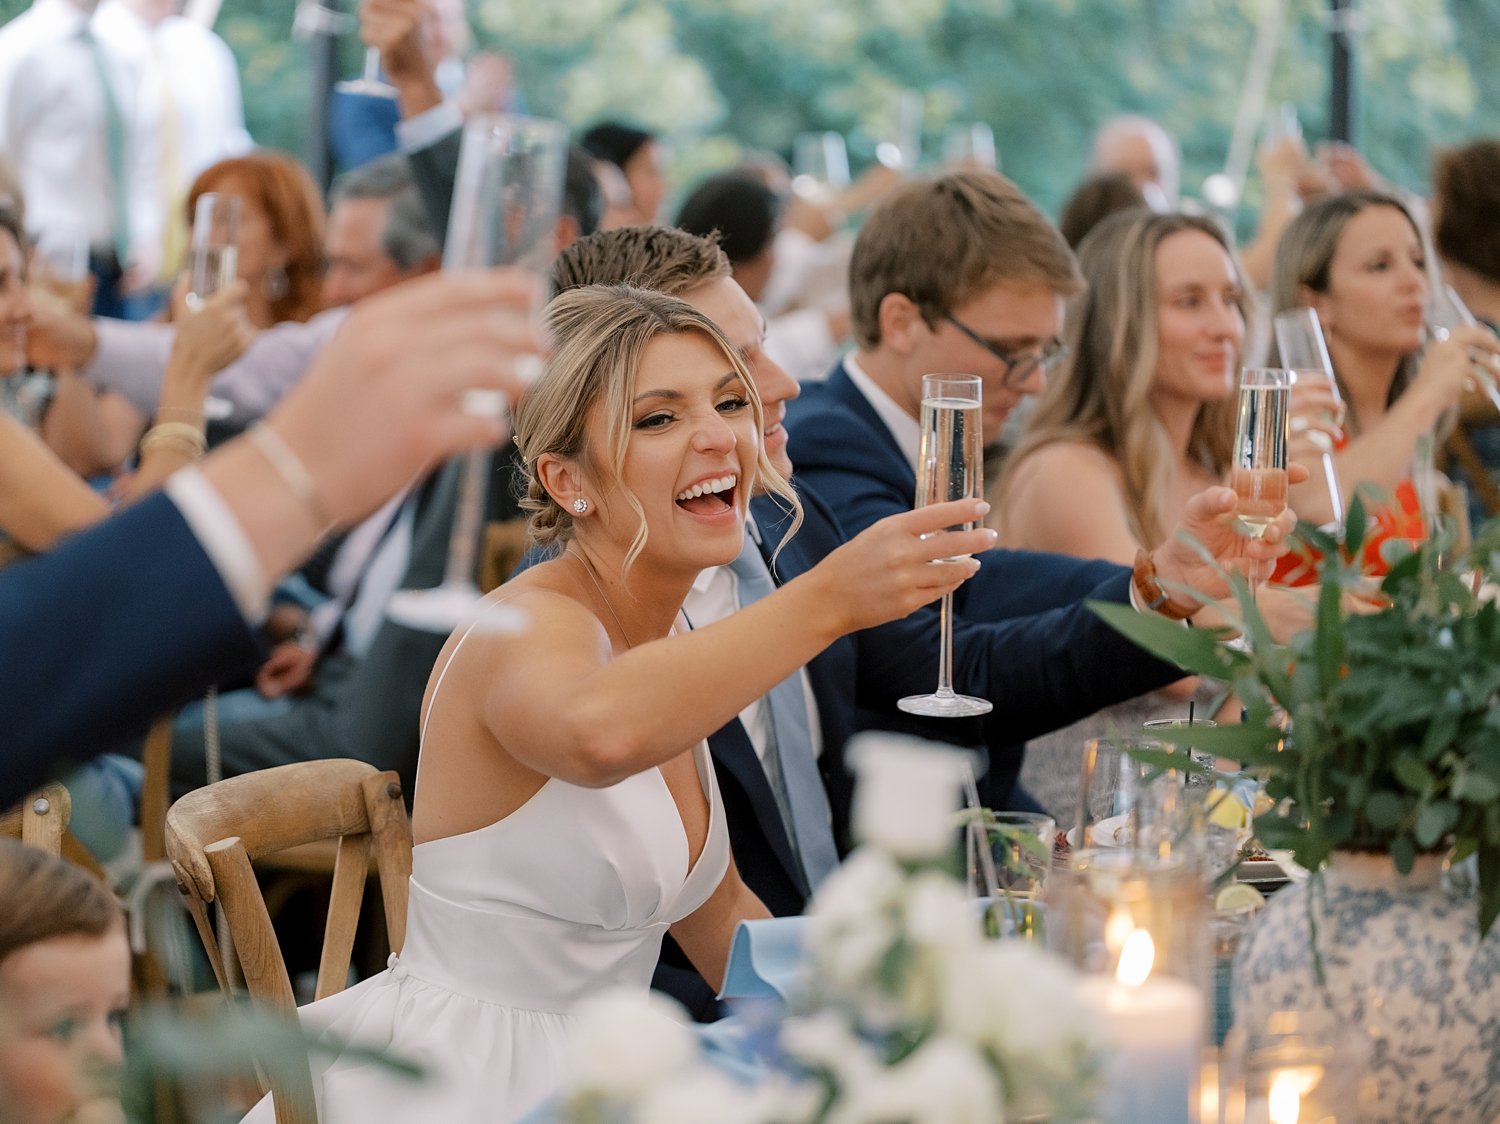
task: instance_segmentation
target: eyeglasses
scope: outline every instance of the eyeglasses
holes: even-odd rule
[[[1005,388],[1010,389],[1022,384],[1039,368],[1048,373],[1056,369],[1069,353],[1068,346],[1059,339],[1054,338],[1042,344],[1040,349],[1019,354],[1014,354],[998,346],[985,338],[950,314],[944,314],[944,318],[964,335],[984,349],[1006,366],[1001,382]]]

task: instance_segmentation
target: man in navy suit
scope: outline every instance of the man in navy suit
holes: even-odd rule
[[[775,915],[800,913],[832,855],[845,841],[852,784],[842,758],[845,743],[854,732],[873,725],[898,726],[930,738],[955,738],[951,724],[900,715],[895,699],[931,690],[938,644],[937,621],[931,614],[919,614],[838,640],[807,665],[799,679],[813,723],[800,736],[777,721],[774,706],[764,699],[710,738],[737,864],[744,879]],[[1020,739],[1057,728],[1111,703],[1171,681],[1181,673],[1124,641],[1082,605],[1081,598],[1127,601],[1130,571],[1108,564],[1058,558],[1060,577],[1072,595],[1066,608],[995,623],[963,622],[954,639],[955,678],[960,688],[992,698],[1004,728]],[[792,472],[783,417],[800,388],[761,348],[764,323],[752,302],[730,277],[728,260],[711,240],[664,228],[633,227],[594,234],[562,252],[553,270],[554,289],[624,281],[673,293],[715,321],[745,358],[763,402],[766,452],[783,475]],[[799,485],[805,519],[794,537],[782,543],[789,517],[772,496],[756,497],[750,507],[759,549],[753,561],[784,581],[809,569],[846,540],[838,521],[816,494]],[[733,573],[741,562],[703,572],[683,608],[690,622],[699,627],[735,611],[744,601],[746,579]],[[789,822],[773,761],[793,780],[792,752],[812,757],[828,797],[821,823]],[[715,1014],[711,991],[669,943],[655,981],[704,1019]]]
[[[788,410],[787,424],[795,443],[798,480],[827,500],[848,533],[857,533],[883,517],[912,508],[915,497],[922,377],[931,372],[967,373],[983,379],[983,442],[993,444],[1008,416],[1024,396],[1042,391],[1047,373],[1064,354],[1059,335],[1064,299],[1081,288],[1082,280],[1063,238],[1011,182],[993,172],[969,171],[909,183],[895,190],[871,215],[856,240],[850,267],[851,316],[858,349]],[[983,556],[981,572],[954,595],[958,625],[999,621],[1078,604],[1099,571],[1066,556],[996,549]],[[1226,592],[1221,579],[1194,559],[1189,546],[1174,535],[1137,565],[1147,603],[1161,596],[1154,572],[1168,589],[1192,588],[1217,596]],[[1004,747],[1037,731],[1009,718],[998,708],[984,723],[990,755],[989,798],[1023,804],[1029,799],[1014,786],[1024,747]],[[1186,529],[1222,558],[1258,552],[1232,532],[1233,492],[1212,488],[1195,499],[1202,522]],[[1116,693],[1121,699],[1143,691],[1131,656],[1098,664],[1090,693],[1095,704],[1130,677],[1133,686]],[[1130,571],[1110,565],[1123,589]],[[1194,606],[1184,600],[1179,617],[1188,616]],[[917,613],[932,620],[936,609]]]

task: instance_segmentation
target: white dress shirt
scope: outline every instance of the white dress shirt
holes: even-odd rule
[[[118,0],[104,0],[93,20],[97,34],[137,79],[129,120],[131,213],[133,217],[132,242],[159,250],[167,220],[186,222],[179,210],[195,177],[206,168],[224,158],[245,153],[253,146],[244,122],[238,67],[228,47],[214,32],[189,19],[172,15],[153,27]]]
[[[93,52],[80,35],[88,16],[68,0],[36,0],[31,9],[0,29],[0,146],[17,172],[26,202],[28,229],[33,233],[84,234],[95,248],[114,245],[114,212],[104,100]],[[104,49],[105,63],[123,119],[130,120],[139,78],[117,53]],[[137,211],[137,200],[129,199],[130,224],[153,222],[153,215]]]
[[[740,608],[737,577],[727,565],[701,571],[684,601],[683,613],[692,627],[700,628],[724,619]],[[739,718],[759,759],[763,762],[770,747],[771,714],[767,696],[761,696],[740,712]],[[817,705],[805,667],[798,670],[808,711],[810,736],[814,755],[820,756],[823,748]],[[758,529],[751,520],[751,534],[759,541]]]

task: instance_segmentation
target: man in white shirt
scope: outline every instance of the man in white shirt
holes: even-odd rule
[[[14,166],[21,183],[31,234],[87,239],[99,287],[97,307],[112,314],[122,314],[122,269],[149,258],[147,244],[136,237],[135,230],[150,228],[155,218],[141,209],[142,200],[130,192],[130,121],[133,117],[138,74],[96,34],[88,0],[36,0],[30,9],[0,29],[0,146]]]
[[[93,20],[97,33],[136,81],[129,124],[130,149],[128,182],[133,214],[140,225],[131,231],[143,266],[154,264],[157,271],[151,282],[169,284],[179,268],[186,243],[186,225],[182,210],[190,185],[201,171],[222,159],[250,151],[253,142],[245,127],[237,63],[226,44],[210,29],[177,13],[176,0],[103,0]]]

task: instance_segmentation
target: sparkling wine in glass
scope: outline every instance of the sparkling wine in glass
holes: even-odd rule
[[[237,276],[237,242],[242,203],[238,196],[219,193],[206,193],[197,198],[190,250],[190,287],[188,298],[190,306],[200,304],[203,300],[231,284]]]
[[[982,447],[981,380],[976,376],[937,374],[923,377],[916,507],[981,496],[982,490]],[[954,693],[952,682],[952,593],[942,598],[940,613],[940,646],[937,690],[930,694],[901,698],[897,706],[905,712],[932,717],[958,717],[985,714],[993,708],[989,701]],[[971,522],[947,530],[969,530]]]
[[[1292,395],[1292,372],[1279,367],[1246,367],[1240,374],[1239,412],[1235,422],[1233,460],[1229,472],[1229,483],[1239,497],[1237,513],[1242,530],[1253,539],[1261,538],[1286,508],[1287,479],[1286,460],[1288,410]],[[1255,589],[1254,562],[1251,562],[1250,588],[1253,597]]]
[[[1278,354],[1282,366],[1294,372],[1296,383],[1320,379],[1329,388],[1335,404],[1335,416],[1325,419],[1341,427],[1344,421],[1345,409],[1316,309],[1298,307],[1275,315],[1273,325]],[[1323,471],[1334,523],[1341,528],[1345,515],[1341,489],[1334,461],[1332,444],[1321,430],[1309,435],[1320,450]]]
[[[568,139],[567,129],[560,122],[516,115],[490,114],[472,117],[464,129],[443,268],[457,270],[505,266],[524,271],[534,282],[533,317],[539,317],[545,303],[561,200]],[[473,617],[483,597],[475,581],[478,542],[482,528],[490,450],[478,449],[463,455],[444,580],[434,589],[397,591],[388,604],[388,615],[401,624],[426,631],[450,632]],[[492,604],[483,615],[484,628],[495,631],[519,627],[524,620],[517,611]],[[471,395],[470,409],[505,410],[502,395]]]

